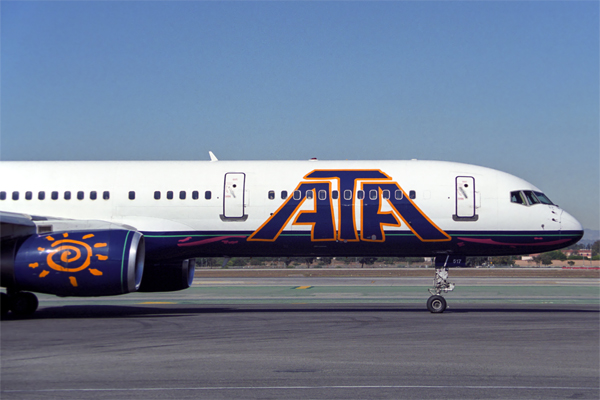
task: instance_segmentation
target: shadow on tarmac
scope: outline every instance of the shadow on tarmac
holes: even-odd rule
[[[312,305],[273,305],[266,307],[262,305],[243,305],[219,306],[191,305],[134,306],[118,305],[72,305],[42,308],[32,315],[27,317],[15,317],[10,313],[0,320],[41,319],[127,318],[148,317],[174,317],[218,313],[222,314],[233,313],[349,313],[359,312],[380,313],[428,313],[426,307],[410,305],[403,306],[395,305],[386,306],[382,305],[367,305],[363,306],[334,304]],[[546,304],[516,305],[512,304],[500,305],[469,305],[450,306],[443,314],[436,315],[475,313],[593,313],[600,314],[600,305],[568,305]]]

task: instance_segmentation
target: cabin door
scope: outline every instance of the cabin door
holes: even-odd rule
[[[456,212],[455,216],[459,218],[475,218],[476,202],[475,181],[473,177],[459,176],[455,179],[456,199]]]
[[[224,200],[223,216],[226,218],[240,218],[244,217],[245,189],[245,173],[226,173],[225,176],[223,202]]]

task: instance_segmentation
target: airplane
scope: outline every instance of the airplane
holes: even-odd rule
[[[358,256],[435,257],[435,274],[426,308],[433,313],[443,313],[447,306],[444,296],[456,286],[448,280],[448,268],[465,266],[467,256],[495,256],[540,253],[573,245],[583,237],[582,225],[532,184],[511,174],[484,167],[453,162],[413,160],[349,161],[220,161],[210,152],[211,161],[28,161],[0,162],[0,212],[1,252],[0,273],[2,315],[28,316],[39,307],[34,292],[65,296],[106,296],[136,292],[175,291],[190,287],[194,276],[194,259],[202,257],[325,257]]]

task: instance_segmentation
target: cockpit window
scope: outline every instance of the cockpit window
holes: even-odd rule
[[[544,193],[535,191],[526,190],[524,191],[515,191],[511,192],[511,202],[513,203],[525,205],[533,205],[538,204],[555,205]]]
[[[540,202],[532,191],[524,191],[524,193],[526,197],[529,204],[532,205],[540,203]]]
[[[511,193],[511,202],[513,203],[522,204],[526,205],[527,204],[522,192],[518,191],[514,191],[512,192]]]
[[[534,193],[539,201],[543,204],[554,205],[554,204],[544,193],[540,192],[534,192]]]

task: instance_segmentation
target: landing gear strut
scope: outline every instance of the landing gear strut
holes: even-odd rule
[[[32,293],[8,290],[8,293],[0,293],[0,301],[1,315],[3,316],[7,315],[10,310],[14,315],[19,317],[31,315],[36,311],[39,303],[36,295]]]
[[[443,293],[447,293],[453,290],[456,285],[447,281],[448,275],[448,268],[444,267],[436,267],[435,278],[434,276],[433,287],[428,289],[432,295],[427,302],[427,307],[430,312],[435,313],[443,313],[447,307],[447,303],[443,296],[440,295]]]

